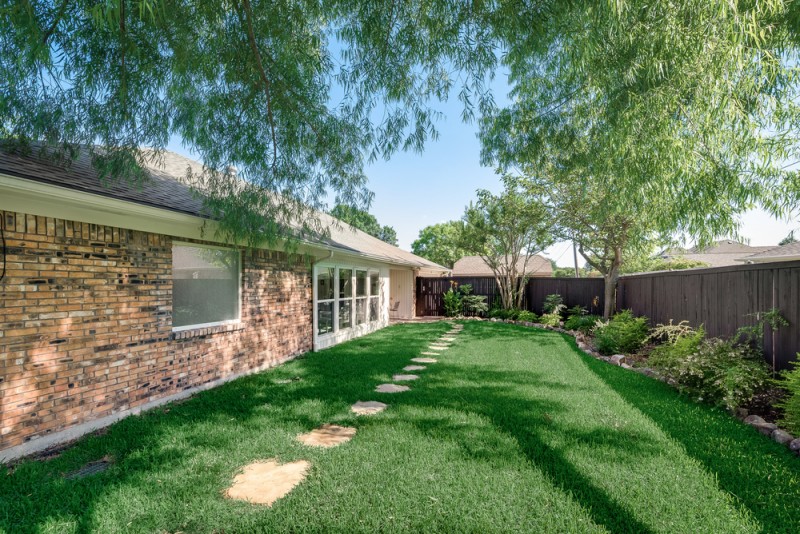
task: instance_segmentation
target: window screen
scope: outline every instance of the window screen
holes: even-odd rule
[[[238,250],[214,248],[187,244],[173,244],[173,327],[177,328],[238,320],[240,316],[240,254]]]

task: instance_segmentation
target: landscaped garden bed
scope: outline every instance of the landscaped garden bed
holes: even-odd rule
[[[87,437],[52,459],[23,461],[0,473],[0,529],[9,532],[108,532],[399,531],[648,532],[796,532],[800,526],[800,463],[790,452],[715,407],[696,403],[665,384],[584,355],[571,337],[553,331],[479,321],[464,321],[463,332],[445,323],[401,324],[197,395],[192,399],[120,421],[103,435]],[[270,459],[301,474],[287,493],[268,506],[231,498],[234,481],[267,467]],[[306,437],[333,427],[346,429],[349,440],[332,447],[309,446]],[[410,389],[399,393],[378,393],[376,387],[410,371],[419,378],[400,382]],[[79,478],[69,475],[103,458],[107,468]],[[354,414],[355,407],[377,410],[367,415]],[[426,367],[405,372],[409,364]]]

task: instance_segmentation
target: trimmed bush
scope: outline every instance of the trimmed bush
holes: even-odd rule
[[[561,325],[561,314],[557,311],[556,312],[543,314],[539,319],[539,323],[544,325],[557,327]]]
[[[535,313],[525,310],[519,312],[516,320],[526,322],[536,322],[540,319]]]
[[[647,317],[635,317],[629,309],[615,315],[609,322],[597,326],[594,331],[597,349],[601,354],[608,355],[619,353],[633,353],[641,347],[648,335]]]
[[[688,394],[697,400],[711,403],[732,410],[749,400],[769,382],[769,370],[761,355],[753,352],[745,346],[737,345],[730,341],[713,338],[700,341],[694,350],[682,356],[676,348],[662,354],[656,361],[660,363],[665,376],[674,380],[681,391]],[[696,342],[697,337],[685,337],[685,344],[681,350],[687,350],[690,345]]]
[[[588,333],[592,331],[598,321],[602,320],[602,317],[595,315],[573,315],[568,318],[564,324],[565,329],[576,330],[584,333]]]

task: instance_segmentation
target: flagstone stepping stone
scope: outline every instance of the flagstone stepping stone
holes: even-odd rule
[[[351,406],[351,411],[359,415],[371,415],[379,413],[386,409],[387,405],[383,403],[376,401],[359,401]]]
[[[311,466],[309,462],[301,460],[281,465],[274,459],[259,461],[246,465],[242,472],[235,477],[232,486],[226,490],[226,497],[233,499],[242,500],[257,504],[271,506],[274,502],[288,494],[296,486],[304,480]]]
[[[427,356],[437,356],[440,354],[436,352],[423,352],[420,354]]]
[[[444,336],[440,338],[440,341],[443,342],[450,343],[456,340],[456,337]]]
[[[412,362],[421,363],[437,363],[438,360],[434,358],[423,357],[419,357],[417,358],[412,358],[411,360]]]
[[[432,345],[428,347],[429,350],[434,351],[443,351],[447,349],[449,347],[437,346]]]
[[[355,435],[357,429],[350,427],[346,427],[330,424],[324,424],[308,433],[297,436],[297,440],[305,445],[321,447],[333,447],[348,441]]]
[[[382,384],[377,386],[375,390],[376,392],[387,393],[397,393],[407,391],[411,389],[407,386],[394,384]]]
[[[411,381],[416,380],[420,377],[418,375],[410,374],[395,374],[397,375],[393,375],[392,380],[395,381],[401,382],[402,381]]]
[[[417,365],[409,365],[403,368],[404,371],[416,371],[425,370],[426,368],[425,366]]]

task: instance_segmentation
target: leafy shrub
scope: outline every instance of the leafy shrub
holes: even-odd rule
[[[462,306],[462,310],[474,314],[478,314],[485,313],[488,309],[487,302],[486,304],[487,297],[482,295],[476,295],[472,294],[472,286],[468,284],[463,284],[459,289],[462,295],[461,302]]]
[[[758,312],[746,315],[757,319],[754,325],[740,327],[735,334],[733,339],[739,344],[748,346],[753,351],[759,354],[763,353],[763,341],[765,328],[768,327],[774,332],[780,328],[788,326],[790,324],[776,307],[766,312]]]
[[[696,331],[690,326],[688,321],[682,321],[674,325],[672,320],[667,324],[658,324],[651,332],[647,339],[649,341],[653,341],[671,344],[675,344],[679,339],[694,335]]]
[[[733,342],[712,338],[700,342],[694,351],[683,357],[674,357],[670,360],[665,360],[663,370],[666,376],[676,382],[679,389],[697,399],[724,407],[731,411],[753,397],[753,395],[765,386],[769,380],[769,371],[761,355],[755,354],[745,346],[737,345]],[[683,340],[692,340],[696,336],[688,336]]]
[[[546,296],[543,305],[543,310],[544,314],[550,314],[555,312],[558,307],[559,309],[559,314],[561,309],[563,309],[563,298],[558,294],[552,294]]]
[[[697,329],[684,330],[678,336],[675,332],[671,332],[672,337],[668,337],[666,342],[654,348],[649,357],[648,361],[653,367],[668,368],[675,365],[687,357],[697,352],[705,339],[705,331],[702,326]]]
[[[609,322],[600,324],[595,330],[595,340],[598,351],[602,354],[607,355],[619,353],[633,353],[641,347],[648,335],[647,317],[634,317],[630,310],[625,310],[615,315]]]
[[[587,309],[579,305],[570,308],[566,312],[567,317],[581,316],[587,314]]]
[[[461,299],[461,295],[460,291],[454,290],[452,286],[448,291],[443,294],[443,302],[445,315],[448,317],[454,317],[460,315],[462,310]]]
[[[453,317],[461,315],[465,311],[475,314],[483,313],[487,311],[486,297],[472,294],[472,286],[469,284],[464,284],[460,286],[455,282],[451,282],[451,286],[449,290],[443,294],[443,304],[446,317]]]
[[[544,325],[558,327],[561,323],[561,316],[558,310],[552,313],[548,313],[544,314],[540,317],[539,322]]]
[[[517,319],[518,321],[527,322],[537,322],[539,318],[536,314],[527,310],[523,310],[518,313]]]
[[[505,309],[493,308],[489,313],[489,318],[495,318],[505,320],[517,320],[522,310],[512,309]]]
[[[787,390],[788,396],[777,405],[784,409],[784,415],[780,422],[784,427],[795,435],[800,434],[800,354],[797,354],[798,360],[793,363],[794,369],[782,373],[783,380],[778,384]]]
[[[593,315],[573,315],[568,318],[564,324],[565,329],[580,331],[584,333],[588,333],[592,331],[598,321],[602,320],[601,316]]]

